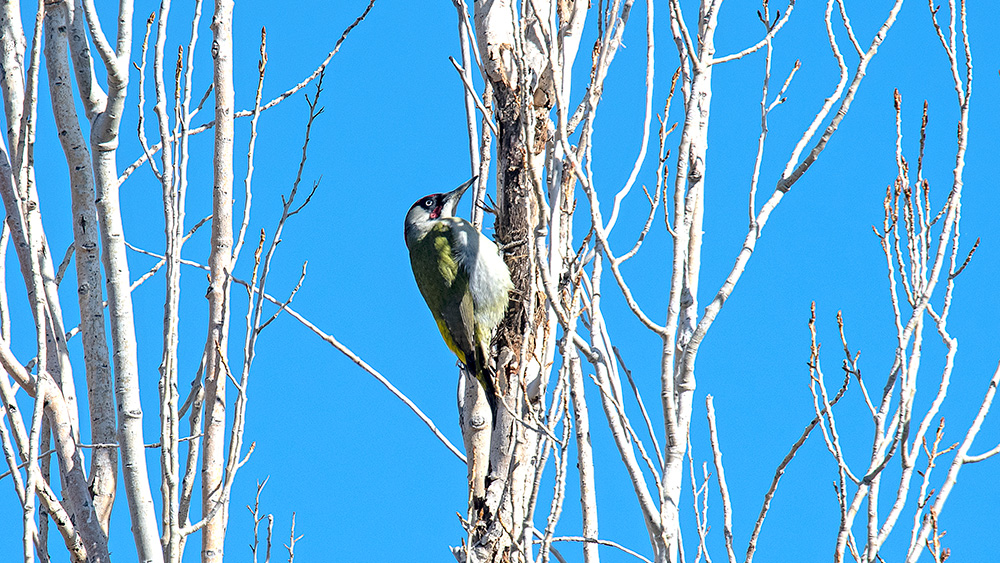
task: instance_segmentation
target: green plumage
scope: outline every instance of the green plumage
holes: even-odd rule
[[[490,405],[494,421],[497,413],[497,397],[494,374],[488,365],[489,349],[494,330],[503,318],[513,286],[508,269],[494,243],[485,237],[469,222],[455,216],[455,210],[462,195],[473,182],[474,178],[453,191],[425,196],[411,206],[404,221],[404,238],[408,248],[415,281],[435,320],[443,339],[469,372],[480,381]]]
[[[442,337],[451,350],[484,387],[491,407],[495,413],[495,387],[486,367],[486,352],[493,327],[483,327],[476,324],[472,295],[469,289],[469,272],[459,264],[453,247],[452,230],[446,222],[442,221],[432,227],[427,234],[413,243],[409,249],[411,264],[415,280],[435,320]]]

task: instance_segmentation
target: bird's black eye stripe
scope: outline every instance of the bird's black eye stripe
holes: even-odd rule
[[[432,208],[434,205],[434,199],[432,198],[428,198],[423,201],[423,207],[424,207],[428,209]]]

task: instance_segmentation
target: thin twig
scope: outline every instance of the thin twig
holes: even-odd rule
[[[339,51],[342,44],[353,29],[363,21],[370,11],[376,0],[370,0],[366,8],[360,16],[344,30],[333,49],[322,63],[315,69],[313,73],[297,84],[260,107],[261,112],[268,110],[303,88],[323,73],[330,61]],[[146,161],[147,157],[143,155],[124,170],[118,179],[119,186],[140,166]],[[214,127],[216,122],[214,120],[189,130],[188,135],[198,134]],[[242,110],[234,114],[236,118],[252,116],[255,110]],[[162,143],[149,148],[154,154],[162,148]],[[207,91],[201,103],[209,96]],[[166,141],[173,141],[172,137]]]

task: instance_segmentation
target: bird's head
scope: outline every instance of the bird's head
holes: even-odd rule
[[[407,213],[405,220],[404,231],[406,241],[408,245],[429,230],[435,221],[443,218],[455,216],[456,208],[464,193],[475,182],[476,176],[449,192],[426,195],[413,204]]]

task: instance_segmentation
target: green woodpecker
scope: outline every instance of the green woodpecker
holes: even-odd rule
[[[496,414],[496,392],[492,374],[487,364],[488,351],[494,330],[504,315],[513,286],[508,269],[495,244],[464,219],[455,216],[456,208],[464,192],[474,182],[474,178],[450,192],[425,196],[412,205],[406,216],[404,233],[415,280],[435,320],[445,342],[469,372],[479,380],[485,391],[495,420]]]

